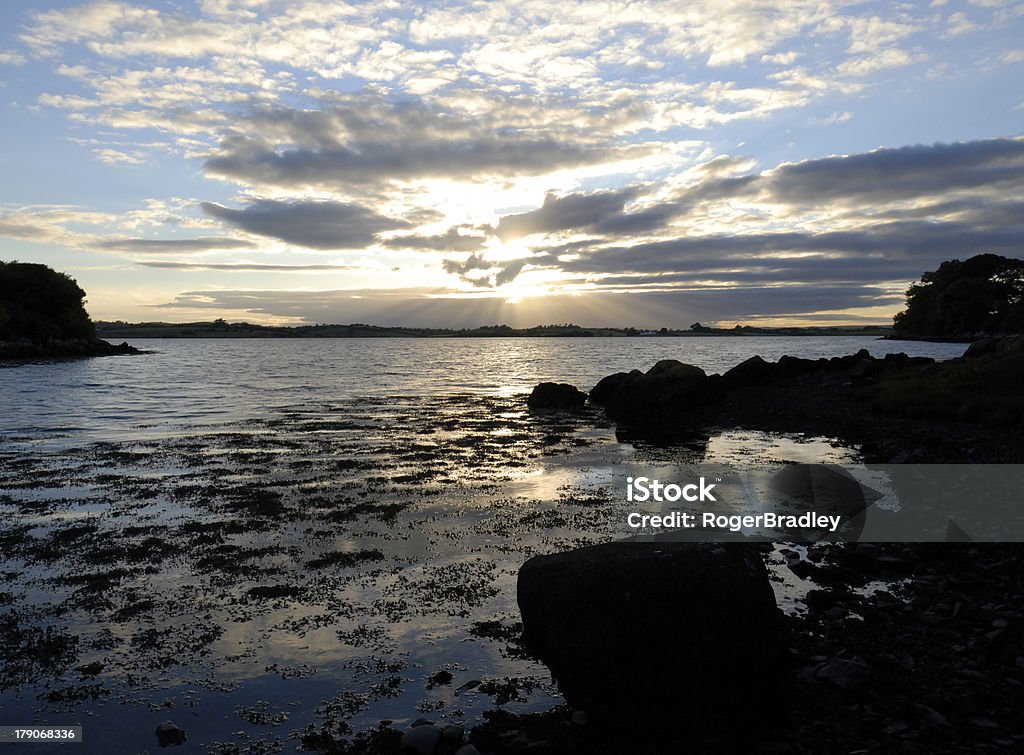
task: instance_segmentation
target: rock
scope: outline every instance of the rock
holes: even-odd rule
[[[442,670],[429,677],[428,682],[428,688],[441,685],[447,685],[451,683],[454,677],[452,673],[446,670]]]
[[[1003,355],[1024,351],[1024,336],[1018,335],[1002,337],[996,346],[996,354]]]
[[[657,362],[646,374],[647,377],[659,380],[676,381],[687,381],[703,379],[707,375],[702,369],[673,359],[668,359]]]
[[[455,755],[481,755],[478,749],[474,745],[470,744],[466,744],[458,750],[456,751]]]
[[[787,355],[783,355],[778,361],[776,367],[777,372],[782,376],[787,377],[793,377],[819,371],[822,367],[816,360],[804,359]]]
[[[1002,339],[997,337],[991,337],[987,338],[983,338],[970,344],[962,356],[966,359],[974,358],[996,352],[997,347]]]
[[[918,709],[923,715],[923,720],[928,724],[934,726],[949,727],[950,725],[946,718],[940,713],[928,706],[920,703],[915,703],[914,707]]]
[[[867,380],[876,377],[884,371],[884,363],[873,359],[861,359],[854,365],[850,372],[850,378],[857,380]]]
[[[544,382],[537,385],[533,390],[528,400],[528,406],[532,409],[544,409],[575,410],[583,407],[587,399],[587,395],[573,386],[565,383]]]
[[[105,666],[101,661],[95,661],[91,663],[77,667],[77,671],[84,676],[94,677],[104,670]]]
[[[765,361],[760,355],[755,355],[734,366],[723,374],[723,382],[729,387],[757,385],[761,384],[772,378],[774,371],[774,365]]]
[[[834,532],[809,530],[801,531],[801,539],[814,539],[855,541],[863,531],[866,508],[879,498],[880,494],[863,486],[847,471],[841,467],[822,464],[793,464],[785,466],[772,476],[769,484],[772,490],[785,496],[789,505],[795,507],[801,512],[812,511],[827,515],[838,515],[842,517],[840,527]]]
[[[470,690],[474,689],[479,686],[480,686],[481,682],[480,680],[470,680],[456,688],[455,695],[459,695],[461,692]]]
[[[599,381],[589,393],[589,398],[591,403],[597,405],[603,405],[616,393],[629,376],[634,373],[619,372],[605,377]],[[634,374],[643,374],[636,370]]]
[[[708,408],[717,404],[717,399],[721,392],[721,378],[717,375],[710,379],[700,368],[673,360],[661,360],[646,373],[635,371],[618,380],[618,388],[604,399],[605,413],[622,426],[633,428],[647,428],[655,432],[670,428],[675,430],[696,424]]]
[[[176,746],[184,744],[187,740],[187,735],[185,731],[170,721],[164,721],[156,727],[155,732],[159,746],[162,748],[172,745]]]
[[[934,358],[921,356],[916,356],[914,357],[909,357],[904,364],[905,367],[923,367],[934,364],[936,363]]]
[[[424,755],[432,755],[442,733],[440,729],[434,724],[417,725],[403,733],[400,742],[400,748]]]
[[[780,613],[758,547],[736,544],[654,543],[612,542],[528,560],[519,570],[518,595],[527,649],[548,665],[569,705],[587,712],[592,727],[628,726],[643,719],[645,725],[688,726],[703,730],[759,725],[759,714],[770,716],[786,696],[775,693],[765,700],[764,689],[777,687],[784,655]]]
[[[814,673],[816,678],[830,683],[845,690],[852,691],[862,688],[867,684],[871,676],[870,668],[862,662],[839,658],[835,658],[819,666]]]
[[[450,742],[462,743],[465,733],[464,727],[456,724],[448,724],[441,729],[441,738]]]
[[[869,360],[874,359],[866,349],[861,349],[856,354],[830,358],[828,363],[830,369],[841,370],[850,370],[859,362],[866,359]]]

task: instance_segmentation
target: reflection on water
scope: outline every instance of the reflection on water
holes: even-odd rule
[[[515,572],[529,556],[605,540],[620,526],[622,471],[636,465],[699,463],[775,464],[781,461],[847,461],[854,454],[831,441],[744,431],[715,434],[668,447],[621,443],[597,412],[576,416],[529,414],[522,394],[540,379],[559,379],[587,386],[606,373],[675,356],[718,371],[750,354],[720,355],[752,339],[516,341],[515,360],[505,343],[490,341],[265,341],[161,342],[158,355],[0,369],[0,398],[8,408],[0,428],[0,570],[0,639],[8,652],[0,667],[0,704],[6,721],[82,724],[106,752],[150,749],[154,725],[170,717],[189,731],[191,744],[217,752],[216,742],[268,747],[309,730],[361,729],[385,718],[405,723],[422,716],[472,723],[482,711],[500,704],[516,710],[545,709],[559,700],[545,669],[522,655],[516,639]],[[801,338],[797,344],[831,351],[798,350],[791,341],[774,347],[804,356],[845,352],[860,344],[830,345]],[[447,684],[430,681],[442,670],[453,675]],[[753,345],[770,357],[769,338]]]
[[[686,338],[384,339],[142,339],[136,344],[155,353],[143,356],[73,361],[0,369],[0,435],[27,436],[67,444],[80,438],[114,441],[187,435],[194,427],[270,416],[270,412],[304,404],[372,396],[423,396],[468,393],[507,397],[527,391],[540,381],[568,382],[587,390],[608,373],[648,368],[660,359],[673,358],[696,365],[708,372],[722,372],[756,353],[771,361],[785,354],[811,358],[838,356],[864,348],[877,355],[898,351],[944,359],[962,354],[965,345],[883,341],[858,337],[696,337]]]

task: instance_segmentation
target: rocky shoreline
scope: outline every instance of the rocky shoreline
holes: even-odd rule
[[[814,360],[785,356],[773,363],[754,356],[720,375],[707,375],[700,368],[665,359],[646,371],[621,372],[605,377],[587,394],[567,384],[542,383],[528,399],[532,408],[576,410],[587,400],[615,422],[620,439],[642,439],[666,444],[722,429],[742,428],[830,437],[859,448],[864,461],[892,463],[1019,463],[1024,461],[1024,397],[1018,386],[1024,383],[1024,337],[1012,336],[976,341],[962,357],[942,362],[895,352],[878,359],[864,350],[848,356]]]
[[[649,597],[625,619],[615,619],[615,606],[633,599],[637,584],[623,585],[611,577],[597,590],[590,583],[596,564],[610,575],[634,573],[633,556],[606,554],[590,565],[585,550],[544,557],[548,573],[538,580],[536,558],[520,570],[520,597],[529,648],[560,675],[569,704],[544,715],[526,716],[497,715],[469,735],[479,752],[619,752],[912,753],[1024,751],[1024,710],[1016,702],[1024,690],[1024,553],[1019,544],[851,544],[817,544],[802,551],[788,548],[786,568],[814,586],[804,596],[805,612],[784,617],[786,663],[769,683],[760,660],[776,653],[775,632],[760,631],[761,639],[736,635],[735,603],[708,614],[717,597],[703,594],[701,585]],[[836,437],[860,447],[864,460],[892,463],[1019,463],[1024,457],[1020,409],[999,394],[1003,378],[1022,384],[1021,338],[1011,337],[975,343],[963,358],[941,363],[894,353],[878,360],[866,352],[829,360],[782,359],[772,364],[755,356],[719,377],[668,359],[646,371],[609,375],[586,395],[565,384],[539,385],[529,401],[535,409],[578,409],[585,400],[603,407],[622,437],[670,440],[710,428],[735,427]],[[940,403],[933,397],[892,407],[891,392],[902,385],[925,397],[930,387],[959,376],[988,387],[994,401]],[[672,639],[701,637],[707,653],[726,653],[710,632],[723,632],[744,662],[737,666],[720,663],[709,672],[698,654],[678,669],[677,661],[694,652],[693,641],[675,649]],[[627,642],[661,651],[616,671],[604,662],[610,657],[628,657]],[[713,701],[736,698],[736,689],[762,698],[717,708]],[[753,546],[719,544],[702,551],[734,553]],[[564,631],[582,620],[590,625],[574,642]],[[577,583],[584,597],[558,592],[561,582]],[[771,616],[751,604],[750,619],[764,624]],[[709,692],[706,700],[693,690],[694,679]],[[720,580],[730,580],[725,562]]]
[[[125,342],[115,345],[99,338],[49,339],[42,343],[25,338],[14,341],[0,341],[0,362],[16,362],[35,361],[41,359],[60,359],[142,354],[143,352]]]

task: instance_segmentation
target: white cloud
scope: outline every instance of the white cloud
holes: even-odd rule
[[[904,50],[896,48],[890,48],[869,56],[851,58],[837,66],[837,71],[844,75],[862,77],[885,69],[905,66],[923,59],[920,57],[916,57]]]
[[[948,16],[946,36],[951,37],[955,37],[960,36],[983,29],[983,25],[973,22],[965,12],[956,12]]]

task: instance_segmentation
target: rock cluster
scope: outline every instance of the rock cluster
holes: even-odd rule
[[[965,461],[991,450],[996,454],[985,462],[1018,461],[1004,443],[987,442],[988,429],[1024,428],[1024,402],[1017,387],[1024,379],[1024,336],[1005,336],[974,342],[963,357],[942,362],[895,352],[878,359],[864,349],[842,357],[812,359],[784,356],[774,363],[755,355],[720,375],[706,375],[701,369],[673,360],[662,360],[647,371],[618,372],[600,380],[589,393],[589,404],[600,407],[616,425],[619,438],[697,437],[709,427],[743,427],[835,437],[870,450],[871,461]],[[582,394],[568,385],[560,384],[565,400],[549,397],[553,384],[541,384],[530,398],[530,406],[580,407]],[[960,423],[971,423],[984,437],[969,447],[938,448],[951,428],[962,434]],[[889,448],[895,436],[908,446],[910,434],[917,446],[904,458]]]

